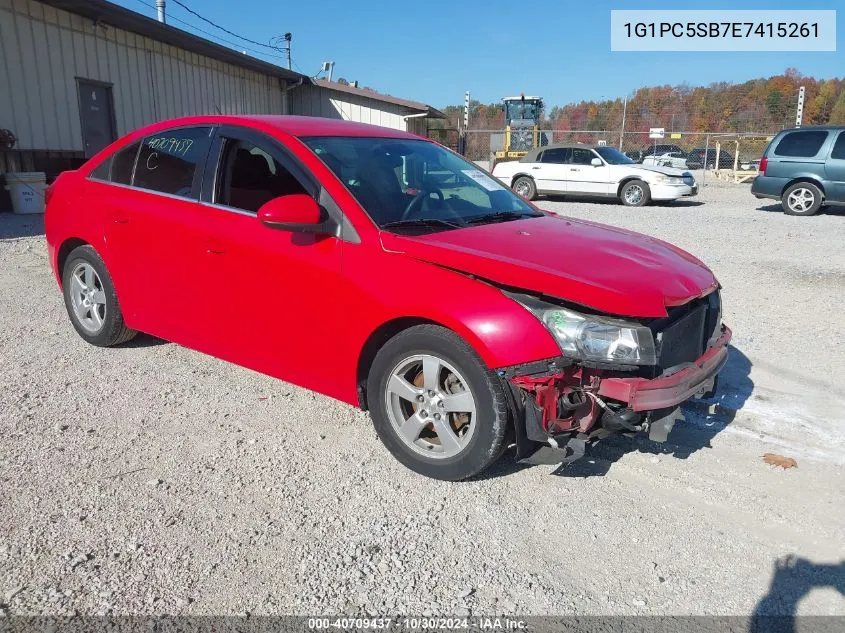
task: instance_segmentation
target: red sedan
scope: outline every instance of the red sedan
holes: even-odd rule
[[[485,470],[511,445],[520,459],[535,463],[566,463],[583,454],[585,443],[612,433],[646,431],[664,438],[685,399],[714,392],[717,373],[726,361],[730,331],[722,324],[719,285],[710,270],[693,256],[657,239],[590,222],[558,217],[540,211],[468,161],[431,141],[399,131],[349,122],[301,117],[202,116],[162,122],[125,136],[75,171],[63,173],[49,189],[45,223],[51,263],[73,325],[82,338],[99,347],[120,344],[143,331],[368,409],[382,442],[405,466],[430,477],[457,481]]]

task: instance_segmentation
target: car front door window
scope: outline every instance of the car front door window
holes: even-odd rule
[[[286,195],[306,193],[304,185],[268,151],[249,141],[243,140],[225,139],[214,201],[218,204],[255,214],[263,204],[274,198]]]

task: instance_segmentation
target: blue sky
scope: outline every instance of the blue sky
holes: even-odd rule
[[[676,84],[704,85],[717,81],[735,82],[780,73],[790,66],[807,75],[824,78],[845,76],[845,7],[840,0],[809,1],[804,9],[840,9],[837,15],[837,52],[778,53],[610,52],[610,9],[746,8],[720,0],[691,4],[651,0],[616,2],[560,0],[409,0],[310,1],[248,0],[181,0],[184,4],[235,33],[262,43],[289,30],[293,35],[292,50],[295,69],[310,75],[316,74],[323,60],[335,60],[334,78],[342,77],[396,96],[422,101],[438,107],[462,103],[464,90],[470,90],[473,98],[486,103],[498,101],[502,96],[521,93],[543,95],[548,107],[573,101],[618,97],[647,85]],[[231,41],[237,40],[186,12],[171,0],[167,5],[171,25],[188,30],[177,18]],[[154,0],[118,0],[117,4],[154,17]],[[796,9],[796,0],[766,0],[765,9]],[[254,45],[244,43],[239,48],[261,49]],[[282,59],[264,58],[283,65]]]

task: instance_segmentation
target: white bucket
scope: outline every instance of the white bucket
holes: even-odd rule
[[[44,213],[45,203],[46,175],[42,172],[20,172],[18,173],[6,173],[4,176],[6,184],[6,188],[10,193],[14,214],[25,214]]]

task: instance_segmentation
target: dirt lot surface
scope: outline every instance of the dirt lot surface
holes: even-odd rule
[[[303,390],[147,336],[116,350],[87,346],[71,328],[49,267],[39,217],[0,216],[0,611],[13,614],[319,614],[368,611],[375,614],[747,614],[752,613],[845,614],[845,316],[845,212],[795,219],[750,196],[747,186],[712,183],[694,200],[640,209],[583,201],[540,201],[543,208],[654,234],[693,252],[711,266],[724,286],[725,318],[736,334],[715,414],[702,404],[686,407],[688,423],[677,426],[666,445],[620,438],[599,445],[583,460],[555,475],[552,467],[522,467],[506,458],[484,477],[460,485],[426,480],[404,469],[381,446],[365,413]],[[766,451],[793,457],[799,467],[783,471],[762,463]]]

